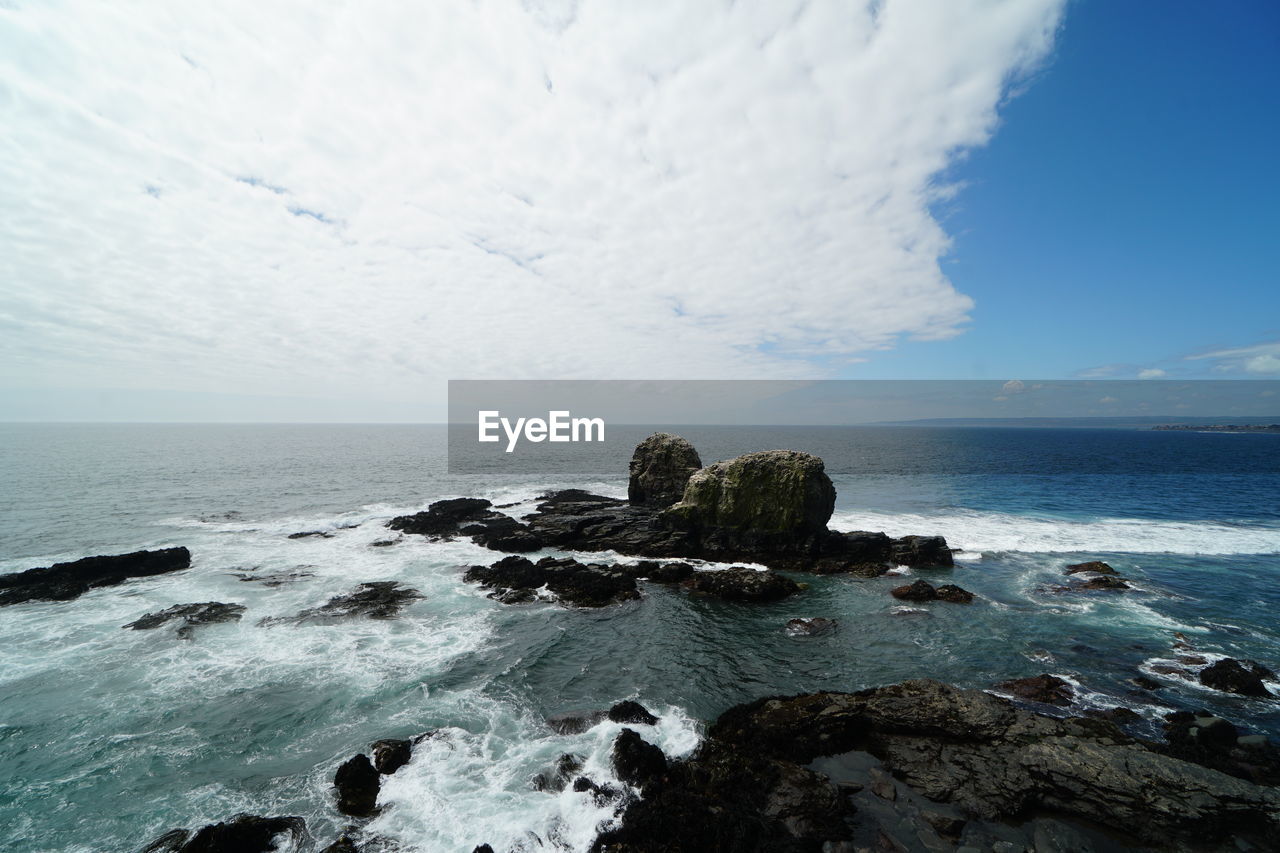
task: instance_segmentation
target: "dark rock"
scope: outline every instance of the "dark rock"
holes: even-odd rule
[[[628,493],[628,501],[633,504],[664,508],[680,501],[690,476],[702,467],[701,459],[691,444],[681,437],[665,433],[655,433],[637,445],[630,463]]]
[[[344,834],[322,850],[321,853],[360,853],[358,846],[350,836]]]
[[[660,748],[643,740],[637,732],[629,728],[624,728],[615,741],[612,752],[612,761],[615,773],[621,781],[641,789],[661,779],[667,768],[667,760]]]
[[[483,844],[474,848],[473,853],[494,853],[493,848],[488,844]]]
[[[1275,679],[1274,673],[1254,661],[1227,658],[1214,663],[1199,672],[1199,680],[1203,685],[1222,691],[1246,696],[1267,697],[1272,696],[1263,682],[1264,678]]]
[[[412,741],[403,739],[381,739],[371,744],[372,764],[379,773],[385,775],[391,775],[410,761],[412,754]]]
[[[122,627],[137,630],[148,630],[158,628],[167,623],[176,620],[180,622],[175,634],[181,639],[191,639],[196,628],[203,625],[226,622],[239,621],[246,608],[241,605],[215,602],[175,605],[160,612],[150,613]]]
[[[361,583],[354,593],[334,597],[321,606],[304,610],[292,617],[280,617],[265,619],[260,624],[266,625],[283,623],[306,624],[326,624],[355,618],[386,619],[395,618],[409,604],[425,597],[416,590],[404,587],[399,582],[387,581]]]
[[[480,520],[488,514],[492,506],[491,501],[477,498],[456,498],[433,502],[426,511],[410,515],[396,517],[386,524],[388,528],[408,533],[432,536],[446,536],[455,534],[460,523],[464,521]]]
[[[793,618],[786,623],[784,630],[789,636],[816,636],[833,632],[837,627],[837,621],[822,617],[813,617],[811,618]]]
[[[937,587],[936,591],[938,599],[944,601],[953,603],[968,604],[974,601],[974,594],[960,587],[953,584],[945,584]]]
[[[190,566],[191,556],[187,547],[178,547],[151,551],[140,551],[122,555],[88,557],[77,560],[0,576],[0,607],[35,600],[71,600],[93,588],[115,585],[133,577],[147,577],[185,569]]]
[[[235,575],[241,582],[254,582],[259,583],[266,587],[275,588],[307,578],[314,577],[314,573],[305,571],[292,571],[261,574],[239,573]]]
[[[694,568],[686,562],[668,562],[656,565],[643,576],[656,583],[680,583],[690,578],[694,573]]]
[[[327,539],[332,538],[334,534],[330,531],[323,531],[317,530],[315,531],[297,532],[287,536],[288,539],[295,540],[314,537]]]
[[[1007,691],[1020,698],[1040,703],[1064,706],[1071,704],[1074,698],[1074,690],[1069,682],[1050,674],[1043,674],[1038,676],[1009,680],[996,685],[997,689]]]
[[[377,540],[370,543],[370,547],[387,547],[395,545],[400,541],[397,539],[386,539],[382,540]]]
[[[1116,707],[1107,709],[1090,709],[1085,711],[1085,715],[1092,718],[1106,720],[1121,725],[1128,725],[1142,720],[1141,715],[1131,709],[1124,707]]]
[[[376,803],[381,782],[379,773],[366,755],[358,754],[341,765],[335,774],[334,783],[338,793],[337,807],[340,812],[355,817],[370,817],[377,812]]]
[[[708,571],[697,571],[683,584],[690,590],[718,597],[728,601],[751,602],[767,602],[780,600],[800,591],[800,586],[789,578],[768,570],[761,571],[740,567],[733,567],[724,570]]]
[[[893,540],[891,558],[895,563],[912,567],[951,567],[954,563],[952,553],[944,538],[939,536],[905,536]]]
[[[160,837],[143,849],[142,853],[269,853],[278,849],[275,842],[286,833],[295,844],[310,843],[304,820],[300,817],[262,817],[239,813],[228,821],[205,826],[193,833],[187,830],[174,830]]]
[[[656,725],[659,718],[649,712],[644,706],[633,700],[626,700],[614,705],[608,712],[608,718],[611,722],[650,725]]]
[[[571,559],[546,557],[535,563],[523,557],[509,556],[489,566],[472,566],[464,574],[465,580],[499,592],[514,591],[528,593],[527,600],[531,600],[533,592],[545,587],[563,603],[586,607],[601,607],[640,597],[635,578],[604,564],[583,564]],[[510,603],[512,599],[503,596],[500,600]]]
[[[1145,675],[1139,675],[1130,679],[1130,683],[1144,690],[1151,691],[1162,689],[1163,685],[1159,682]]]
[[[933,586],[924,580],[919,579],[909,584],[893,588],[890,592],[892,596],[901,600],[920,602],[934,601],[938,596]]]
[[[1109,575],[1115,575],[1119,573],[1107,563],[1100,561],[1090,561],[1066,566],[1064,573],[1068,575],[1085,572]]]
[[[570,711],[548,717],[546,721],[549,727],[558,734],[565,735],[579,734],[588,730],[607,718],[607,711]]]
[[[1166,715],[1164,726],[1166,741],[1162,751],[1177,758],[1217,770],[1235,777],[1266,785],[1280,785],[1280,753],[1265,736],[1242,736],[1235,725],[1204,710],[1196,712],[1176,711]]]
[[[475,543],[492,550],[526,553],[544,548],[543,541],[524,524],[507,515],[500,513],[491,513],[485,518],[459,525],[459,532],[472,538]]]
[[[1092,578],[1072,588],[1074,589],[1085,590],[1125,590],[1131,588],[1129,584],[1122,578],[1104,575]]]
[[[532,781],[532,785],[535,790],[542,792],[558,792],[563,790],[581,767],[584,762],[582,757],[574,754],[565,753],[558,758],[553,768],[536,775]]]

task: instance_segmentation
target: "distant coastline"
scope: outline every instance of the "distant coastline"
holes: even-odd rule
[[[1153,430],[1205,432],[1216,432],[1267,433],[1280,434],[1280,422],[1271,424],[1213,424],[1208,425],[1190,424],[1165,424],[1153,426]]]

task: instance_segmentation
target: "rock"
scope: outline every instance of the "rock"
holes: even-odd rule
[[[349,836],[344,834],[322,850],[321,853],[360,853],[359,848],[355,841]]]
[[[473,853],[494,853],[493,848],[488,844],[483,844],[474,848]]]
[[[399,541],[398,539],[385,539],[381,540],[377,540],[370,543],[370,547],[387,547],[396,545]]]
[[[292,617],[273,617],[262,620],[259,624],[268,625],[285,623],[300,624],[327,624],[356,618],[389,619],[397,617],[403,609],[413,602],[425,598],[416,590],[401,586],[400,582],[386,581],[361,583],[354,593],[332,597],[322,606],[304,610]]]
[[[789,578],[768,570],[762,571],[738,567],[723,570],[694,572],[684,585],[690,590],[718,597],[725,600],[743,602],[768,602],[783,599],[799,591],[801,587]]]
[[[666,517],[679,520],[682,525],[701,530],[706,537],[717,531],[730,542],[783,545],[816,534],[824,534],[835,504],[835,490],[820,458],[799,451],[775,450],[747,454],[702,468],[690,478],[680,501],[664,513]]]
[[[607,716],[607,711],[570,711],[548,717],[546,721],[549,727],[558,734],[565,735],[579,734],[588,730],[603,721]]]
[[[813,617],[811,618],[794,618],[788,621],[784,627],[785,633],[789,636],[797,637],[806,636],[817,636],[835,631],[838,623],[834,620],[822,617]]]
[[[1118,575],[1117,571],[1107,563],[1100,561],[1090,561],[1066,566],[1064,573],[1068,575],[1080,573],[1093,573],[1109,575]]]
[[[1009,680],[996,685],[997,689],[1005,690],[1020,698],[1040,703],[1064,706],[1071,704],[1074,698],[1074,690],[1069,682],[1050,674],[1043,674],[1038,676]]]
[[[379,773],[385,775],[391,775],[410,761],[412,754],[412,741],[402,739],[381,739],[371,744],[372,764]]]
[[[425,511],[410,515],[396,517],[386,524],[388,528],[408,533],[432,536],[448,536],[456,533],[461,522],[483,519],[488,514],[492,506],[491,501],[477,498],[456,498],[432,502]]]
[[[663,583],[667,584],[684,582],[694,574],[694,568],[686,562],[670,562],[658,564],[652,569],[648,570],[644,577],[656,583]]]
[[[667,760],[660,748],[643,740],[637,732],[629,728],[624,728],[615,741],[612,752],[612,761],[615,773],[620,780],[637,788],[643,788],[661,779],[666,770]]]
[[[1266,848],[1280,825],[1280,792],[1175,758],[1124,734],[1107,722],[1076,718],[1058,719],[1019,708],[1007,700],[981,691],[956,689],[932,680],[919,680],[853,693],[822,693],[762,699],[728,710],[710,728],[703,750],[731,750],[736,754],[802,765],[820,756],[867,751],[914,793],[992,821],[1042,812],[1101,825],[1159,849],[1214,848],[1231,837]],[[668,774],[677,778],[681,772],[679,763]]]
[[[335,774],[334,785],[338,790],[337,808],[341,813],[355,817],[370,817],[377,812],[376,803],[380,786],[380,775],[366,755],[358,754],[341,765]]]
[[[287,538],[293,540],[316,537],[328,539],[334,536],[333,532],[327,531],[316,530],[314,531],[299,532],[287,535]]]
[[[1202,684],[1217,690],[1246,696],[1267,697],[1272,696],[1263,682],[1263,678],[1274,679],[1276,674],[1254,661],[1225,658],[1201,670],[1198,677]]]
[[[1073,589],[1084,590],[1124,590],[1132,588],[1123,578],[1108,576],[1105,575],[1092,578],[1080,584],[1076,585]]]
[[[1106,709],[1090,709],[1085,711],[1085,715],[1092,718],[1106,720],[1121,725],[1126,725],[1142,721],[1141,715],[1129,708],[1123,707],[1115,707]]]
[[[241,605],[215,602],[175,605],[162,611],[147,614],[123,627],[135,630],[147,630],[154,629],[175,620],[180,622],[175,635],[182,639],[191,639],[196,628],[208,624],[239,621],[246,608]]]
[[[909,584],[897,587],[890,591],[894,597],[903,600],[915,602],[924,602],[936,600],[967,604],[974,600],[974,595],[958,586],[951,584],[943,585],[935,588],[926,581],[919,579]]]
[[[160,837],[143,849],[141,853],[267,853],[279,849],[275,842],[283,835],[288,835],[296,845],[310,842],[304,820],[300,817],[263,817],[238,813],[226,822],[207,825],[193,833],[187,830],[174,830]]]
[[[1166,715],[1164,727],[1166,740],[1163,751],[1178,758],[1220,771],[1235,777],[1256,783],[1274,786],[1280,784],[1280,754],[1265,736],[1241,735],[1238,728],[1230,722],[1202,710],[1197,712],[1176,711]]]
[[[872,768],[870,772],[871,778],[871,783],[870,787],[873,794],[883,799],[891,801],[896,800],[897,794],[897,789],[891,776],[888,775],[878,768]]]
[[[613,722],[618,723],[643,724],[652,726],[657,724],[658,718],[651,713],[641,704],[632,700],[626,700],[613,706],[608,712],[608,719]]]
[[[681,437],[665,433],[657,433],[648,437],[636,447],[631,460],[627,499],[633,504],[665,508],[679,501],[692,474],[702,467],[701,459],[691,444]]]
[[[492,550],[525,553],[539,550],[544,547],[542,540],[524,524],[507,515],[495,512],[482,519],[461,524],[458,529],[461,534],[470,536],[475,543]]]
[[[1128,680],[1134,685],[1144,690],[1151,691],[1162,689],[1163,685],[1159,682],[1145,675],[1138,675]]]
[[[912,567],[951,567],[954,563],[952,553],[944,538],[939,536],[903,536],[892,541],[891,558],[895,563]]]
[[[159,550],[141,551],[116,556],[95,556],[0,576],[0,607],[35,600],[61,601],[73,599],[94,588],[116,585],[130,578],[153,576],[189,568],[191,560],[190,551],[185,546]]]
[[[563,790],[571,779],[583,765],[584,761],[582,757],[574,754],[564,753],[559,757],[551,770],[537,774],[532,781],[532,785],[535,790],[542,792],[558,792]]]
[[[315,576],[313,572],[303,571],[291,571],[262,574],[244,573],[237,573],[236,577],[243,582],[255,582],[261,584],[265,587],[274,588]]]
[[[535,592],[545,587],[563,603],[585,607],[601,607],[640,597],[635,578],[613,567],[601,564],[583,564],[571,559],[546,557],[535,563],[524,557],[509,556],[489,566],[472,566],[464,573],[464,580],[497,591],[498,595],[511,591],[527,593],[523,600],[533,600]],[[522,599],[503,596],[499,599],[509,603]]]

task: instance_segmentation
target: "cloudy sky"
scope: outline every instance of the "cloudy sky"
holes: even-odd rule
[[[143,419],[436,419],[448,378],[719,378],[1280,375],[1280,317],[1243,305],[1212,329],[1107,344],[1064,322],[1044,328],[1065,288],[1099,286],[1098,269],[1048,270],[1027,252],[1040,241],[1075,257],[1090,246],[1048,224],[1011,247],[1010,211],[1087,203],[1068,174],[1057,194],[1010,189],[1050,143],[1037,138],[1099,79],[1077,71],[1078,48],[1139,20],[1100,13],[1097,0],[1066,6],[1059,0],[874,0],[870,2],[317,2],[175,3],[0,0],[0,402],[17,418],[113,418],[128,410]],[[1236,280],[1200,283],[1219,300]],[[1022,341],[1040,341],[1057,355],[1041,358]],[[1052,338],[1079,345],[1066,360]],[[1094,133],[1095,148],[1120,143]],[[1180,317],[1207,313],[1183,303]]]

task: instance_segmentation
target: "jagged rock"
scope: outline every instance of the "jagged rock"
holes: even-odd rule
[[[532,781],[532,785],[535,790],[542,792],[558,792],[564,789],[577,772],[583,765],[584,761],[582,757],[571,753],[565,753],[558,758],[553,768],[536,775]]]
[[[0,576],[0,607],[35,600],[61,601],[73,599],[93,588],[116,585],[130,578],[154,576],[188,568],[192,559],[189,551],[185,546],[159,550],[139,551],[122,555],[88,557],[77,560]]]
[[[1274,679],[1276,674],[1254,661],[1225,658],[1201,670],[1198,677],[1201,683],[1214,689],[1246,696],[1265,697],[1271,696],[1262,679]]]
[[[1280,792],[1169,756],[1102,721],[1073,718],[1064,720],[1033,713],[982,691],[957,689],[929,679],[853,693],[822,693],[759,700],[727,711],[709,730],[708,737],[742,753],[804,763],[819,756],[861,750],[871,753],[902,782],[929,799],[956,805],[983,819],[994,820],[1042,810],[1136,835],[1143,843],[1167,849],[1210,846],[1232,836],[1266,847],[1280,826]]]
[[[1131,588],[1129,584],[1122,578],[1106,575],[1092,578],[1074,587],[1074,589],[1085,590],[1125,590]]]
[[[658,564],[642,576],[656,583],[680,583],[690,578],[694,574],[694,569],[690,564],[682,562],[668,562]]]
[[[626,700],[614,705],[608,712],[608,718],[611,722],[650,725],[656,725],[659,719],[647,710],[644,706],[633,700]]]
[[[1118,573],[1115,569],[1105,562],[1095,560],[1066,566],[1064,573],[1068,575],[1079,573],[1093,573],[1109,575],[1117,575]]]
[[[371,744],[372,764],[379,773],[385,775],[390,775],[411,761],[413,741],[402,739],[381,739]]]
[[[701,459],[691,444],[681,437],[665,433],[657,433],[643,440],[635,449],[629,468],[628,501],[633,504],[664,508],[679,501],[692,474],[702,467]]]
[[[936,587],[936,593],[939,600],[955,603],[966,604],[972,603],[975,597],[974,594],[954,584],[945,584]]]
[[[266,587],[274,588],[315,576],[313,572],[303,571],[286,571],[273,573],[259,574],[244,572],[236,573],[236,577],[243,582],[252,582],[259,583]]]
[[[500,513],[492,513],[486,518],[461,524],[458,529],[461,534],[470,536],[475,543],[492,550],[526,553],[538,550],[544,547],[542,540],[524,524],[507,515]]]
[[[790,636],[817,636],[835,631],[838,623],[834,620],[823,617],[813,617],[811,618],[794,618],[788,621],[784,627],[784,631]]]
[[[491,501],[478,498],[453,498],[434,502],[423,512],[394,518],[386,524],[389,528],[403,532],[441,538],[450,538],[457,535],[469,536],[478,544],[493,550],[524,552],[538,550],[543,547],[543,541],[524,524],[505,514],[494,510]]]
[[[612,761],[615,773],[620,780],[638,788],[643,788],[660,780],[667,767],[666,757],[660,748],[643,740],[637,732],[629,728],[624,728],[615,741],[612,752]]]
[[[305,823],[301,817],[263,817],[239,813],[226,822],[207,825],[196,831],[174,830],[151,842],[141,853],[266,853],[279,849],[275,842],[286,833],[295,844],[310,843]]]
[[[954,603],[969,604],[974,600],[974,595],[970,592],[952,584],[942,585],[936,588],[923,579],[919,579],[910,584],[897,587],[890,591],[894,597],[903,600],[915,602],[924,602],[938,600]]]
[[[729,601],[752,602],[767,602],[783,599],[799,591],[800,586],[789,578],[768,570],[762,571],[738,567],[723,570],[695,572],[684,584],[689,590],[715,596]]]
[[[181,622],[176,632],[177,637],[184,639],[192,639],[196,628],[208,624],[239,621],[246,608],[242,605],[215,602],[175,605],[162,611],[147,614],[123,627],[135,630],[145,630],[156,629],[171,621],[177,620]]]
[[[288,535],[287,539],[296,540],[307,538],[323,538],[328,539],[334,536],[333,532],[327,531],[316,530],[314,531],[298,532]]]
[[[895,563],[912,567],[951,567],[954,563],[952,553],[944,538],[939,536],[922,536],[910,535],[893,540],[891,558]]]
[[[607,711],[570,711],[548,717],[546,721],[549,727],[558,734],[567,735],[578,734],[584,732],[598,724],[607,717]]]
[[[1074,690],[1069,682],[1049,674],[1005,681],[997,685],[997,689],[1004,690],[1020,698],[1040,703],[1064,706],[1071,704],[1074,698]]]
[[[322,606],[304,610],[292,617],[274,617],[262,620],[259,624],[266,625],[286,623],[299,624],[326,624],[355,618],[386,619],[396,618],[406,606],[425,597],[416,590],[401,586],[400,582],[386,581],[361,583],[354,593],[332,597]]]
[[[334,784],[338,791],[337,808],[341,813],[355,817],[370,817],[377,812],[376,803],[381,782],[379,773],[365,754],[358,754],[341,765],[335,773]]]
[[[511,603],[522,599],[508,597],[504,593],[514,591],[528,594],[522,600],[532,600],[534,592],[545,587],[563,603],[586,607],[600,607],[639,597],[639,591],[634,578],[612,566],[600,564],[583,564],[571,559],[546,557],[535,563],[523,557],[509,556],[489,566],[472,566],[464,574],[464,580],[498,591],[501,600]]]

